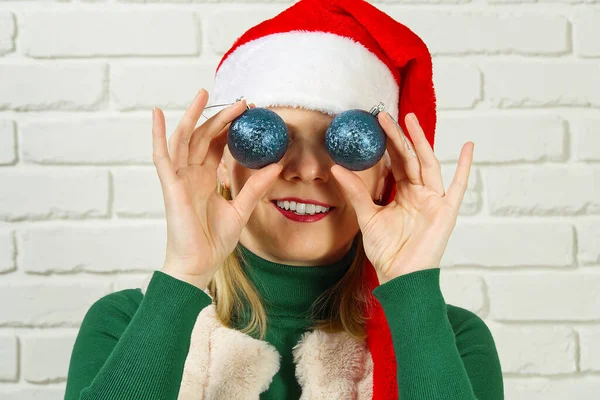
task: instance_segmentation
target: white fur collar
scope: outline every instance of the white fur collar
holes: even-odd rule
[[[256,339],[249,335],[222,325],[216,316],[216,307],[214,303],[201,310],[192,331],[190,347],[185,363],[178,400],[258,400],[260,393],[267,390],[280,367],[280,355],[276,348],[267,341]],[[373,361],[368,347],[345,332],[330,334],[317,329],[303,334],[293,351],[297,379],[302,388],[301,400],[316,400],[345,399],[368,400],[372,399],[373,372]],[[149,282],[148,278],[142,288],[144,294]]]

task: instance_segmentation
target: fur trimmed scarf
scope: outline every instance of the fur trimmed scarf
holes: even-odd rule
[[[262,392],[267,390],[280,366],[280,355],[274,346],[267,342],[223,325],[216,317],[216,307],[214,303],[201,310],[192,331],[189,351],[185,363],[178,400],[257,400]],[[371,400],[373,395],[373,361],[368,347],[345,332],[330,334],[317,329],[303,334],[293,350],[296,377],[302,388],[301,400],[321,400],[342,399]],[[141,288],[144,295],[150,279],[148,278]]]

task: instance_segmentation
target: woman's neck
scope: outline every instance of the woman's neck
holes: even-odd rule
[[[355,239],[350,250],[338,261],[326,265],[310,266],[296,266],[272,262],[256,255],[240,243],[238,244],[240,251],[244,258],[241,260],[244,271],[259,293],[268,316],[287,317],[296,317],[303,318],[311,306],[322,293],[330,288],[342,278],[348,270],[356,254],[357,240]]]

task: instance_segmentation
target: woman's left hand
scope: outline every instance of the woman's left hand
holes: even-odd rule
[[[337,164],[332,167],[331,171],[354,207],[362,234],[365,253],[377,273],[380,285],[398,276],[425,269],[438,268],[449,238],[455,226],[459,210],[467,187],[473,155],[474,142],[467,142],[462,148],[454,178],[445,194],[440,164],[414,114],[409,112],[406,116],[405,122],[416,149],[416,158],[413,154],[414,149],[408,147],[408,140],[394,120],[385,117],[386,112],[380,112],[377,118],[387,135],[387,149],[390,156],[392,171],[396,187],[396,196],[389,204],[382,206],[375,204],[363,180],[353,172]]]

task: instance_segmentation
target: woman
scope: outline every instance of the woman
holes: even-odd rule
[[[301,0],[274,18],[257,25],[239,37],[218,66],[212,103],[222,103],[243,94],[255,101],[249,106],[269,108],[286,122],[291,144],[281,160],[256,170],[243,167],[226,147],[229,124],[248,109],[245,99],[225,108],[196,128],[208,102],[208,91],[200,90],[171,137],[167,148],[164,115],[160,109],[153,110],[153,157],[164,195],[168,237],[165,263],[142,288],[115,292],[97,301],[86,314],[73,349],[65,399],[477,399],[503,399],[502,373],[493,339],[485,323],[474,313],[445,303],[439,284],[439,264],[457,217],[469,176],[474,143],[463,145],[454,179],[445,193],[440,166],[434,154],[435,100],[431,78],[431,60],[426,47],[413,32],[362,0],[330,1]],[[347,109],[367,109],[381,100],[390,108],[375,117],[387,135],[386,155],[369,169],[354,172],[332,162],[324,145],[324,134],[336,114]]]

